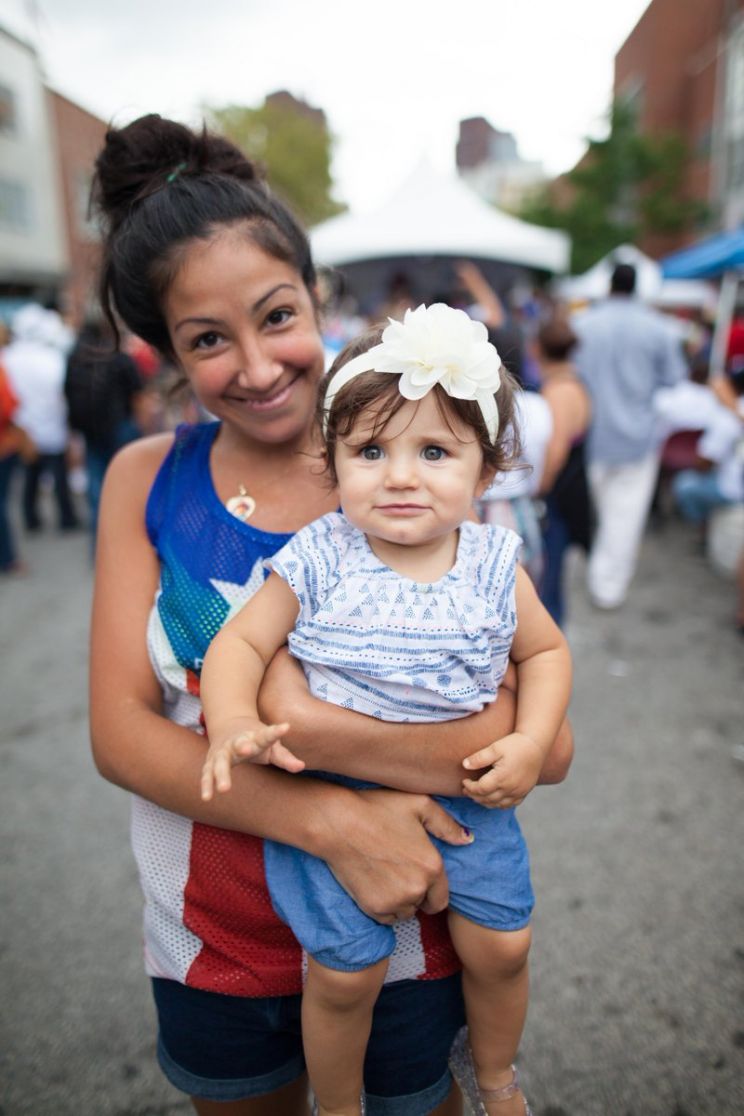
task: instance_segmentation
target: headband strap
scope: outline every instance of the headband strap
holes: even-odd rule
[[[475,401],[479,404],[492,445],[497,439],[499,420],[495,394],[500,385],[501,360],[496,349],[489,341],[486,325],[472,319],[463,311],[441,303],[421,305],[415,310],[407,310],[402,323],[390,319],[379,344],[349,361],[334,375],[327,388],[324,403],[324,427],[337,393],[357,376],[368,371],[398,374],[400,395],[409,400],[420,400],[438,383],[450,397]]]

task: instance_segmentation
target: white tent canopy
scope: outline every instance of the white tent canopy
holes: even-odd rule
[[[717,292],[711,284],[697,280],[664,279],[660,265],[633,245],[624,245],[615,249],[582,275],[558,280],[555,285],[556,294],[570,302],[591,301],[606,297],[609,291],[611,275],[616,263],[630,263],[636,268],[636,292],[641,299],[660,307],[672,307],[703,308],[715,306]]]
[[[567,270],[570,244],[566,233],[531,225],[495,209],[483,201],[455,175],[443,175],[423,162],[394,194],[377,210],[366,215],[345,214],[327,221],[310,231],[313,255],[319,264],[338,267],[362,261],[404,256],[445,256],[461,258],[494,260],[559,273]]]

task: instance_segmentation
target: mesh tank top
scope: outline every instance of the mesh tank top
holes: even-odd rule
[[[272,909],[264,873],[263,844],[260,839],[194,822],[133,795],[132,840],[145,899],[144,924],[145,963],[148,973],[211,991],[244,996],[272,996],[293,994],[302,991],[303,954],[293,935]],[[161,564],[160,584],[149,620],[147,639],[151,663],[163,690],[164,714],[175,723],[203,734],[198,677],[208,644],[220,628],[260,586],[267,575],[263,562],[287,543],[292,535],[263,532],[234,518],[221,503],[213,487],[209,466],[210,452],[220,424],[178,427],[172,448],[158,472],[146,505],[146,527]],[[398,942],[387,979],[436,979],[459,968],[449,940],[444,916],[419,915],[396,928]]]

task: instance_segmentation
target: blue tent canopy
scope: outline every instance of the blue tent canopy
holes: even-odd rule
[[[671,255],[661,261],[662,274],[666,278],[674,279],[689,278],[709,278],[719,276],[727,271],[740,268],[744,269],[744,226],[737,229],[718,234]]]

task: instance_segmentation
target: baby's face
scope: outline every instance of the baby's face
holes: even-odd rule
[[[374,435],[375,415],[360,417],[350,434],[336,443],[335,462],[341,506],[347,518],[370,538],[405,546],[423,546],[452,533],[471,515],[473,502],[484,490],[490,478],[484,472],[482,451],[473,430],[455,416],[444,418],[433,393],[419,401],[405,403],[381,431]]]

